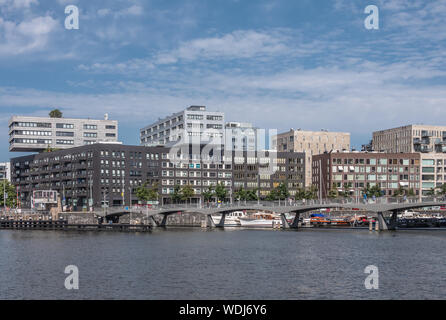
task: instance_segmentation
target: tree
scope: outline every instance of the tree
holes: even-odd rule
[[[257,193],[258,189],[254,189],[252,190],[248,190],[246,193],[246,199],[249,201],[257,201],[258,199],[258,197]]]
[[[180,185],[175,185],[174,188],[172,195],[171,193],[171,198],[174,203],[178,203],[182,198],[181,189]]]
[[[310,188],[306,189],[305,192],[305,199],[311,200],[319,198],[318,197],[318,193],[317,186],[315,185],[311,185]]]
[[[209,186],[208,189],[202,192],[203,197],[204,201],[209,203],[209,202],[212,198],[214,195],[214,191],[213,186]]]
[[[141,186],[139,186],[136,190],[136,195],[138,199],[138,200],[147,202],[150,201],[154,201],[158,200],[159,196],[158,191],[158,187],[156,183],[154,183],[149,189],[148,186],[148,182],[146,182]]]
[[[228,191],[223,184],[217,184],[215,188],[215,195],[216,195],[218,200],[223,201],[227,198],[228,192]]]
[[[146,203],[149,199],[149,191],[147,188],[147,183],[145,183],[137,188],[136,189],[136,197],[137,197],[139,201],[146,201]]]
[[[181,194],[182,200],[186,200],[186,201],[193,197],[195,195],[195,191],[194,190],[190,185],[185,185],[181,190]]]
[[[235,200],[247,200],[247,191],[242,187],[234,193],[234,196]]]
[[[339,194],[339,193],[335,184],[334,183],[332,187],[329,191],[328,194],[328,198],[333,199],[338,198]]]
[[[279,199],[280,200],[284,200],[288,198],[290,194],[289,193],[287,186],[285,183],[281,183],[277,188],[277,195]]]
[[[435,196],[436,193],[435,188],[431,188],[426,194],[428,196]]]
[[[62,113],[59,109],[53,109],[53,110],[49,112],[49,116],[52,118],[62,118],[63,114]]]
[[[301,200],[305,199],[306,195],[306,190],[303,188],[298,188],[296,191],[295,198],[294,196],[295,200]]]
[[[6,195],[6,206],[10,208],[16,206],[17,199],[16,198],[16,188],[5,179],[0,182],[0,194],[1,192],[0,199],[0,206],[4,207],[4,195],[3,191],[5,190]]]
[[[437,192],[441,195],[446,195],[446,183],[443,183],[439,189],[439,192]]]
[[[366,194],[367,198],[370,198],[374,196],[377,198],[382,196],[382,191],[378,184],[371,187],[369,183],[368,182],[366,186],[362,191],[362,195]]]
[[[267,194],[266,200],[269,201],[274,201],[278,199],[277,189],[272,189],[268,195]]]

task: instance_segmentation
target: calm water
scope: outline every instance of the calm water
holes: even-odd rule
[[[176,230],[158,230],[147,234],[20,231],[0,231],[0,299],[249,299],[446,299],[446,231],[400,231],[396,233],[380,233],[364,231],[329,230],[275,231],[243,230],[228,231]],[[78,265],[80,278],[79,290],[66,290],[64,286],[65,277],[64,270],[67,265]],[[379,269],[379,290],[366,290],[364,286],[364,268],[368,265],[376,265]]]

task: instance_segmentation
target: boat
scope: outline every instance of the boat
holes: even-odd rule
[[[402,213],[397,215],[398,218],[403,219],[412,218],[416,217],[420,215],[420,213],[418,212],[406,210]]]
[[[239,227],[241,226],[240,222],[240,218],[248,215],[243,211],[235,211],[230,213],[226,214],[224,222],[224,227]],[[215,225],[219,225],[221,221],[223,215],[221,214],[215,214],[211,215],[213,221]]]
[[[276,228],[281,226],[281,220],[279,215],[268,213],[264,213],[258,212],[251,215],[239,218],[242,227],[247,227],[268,228]]]

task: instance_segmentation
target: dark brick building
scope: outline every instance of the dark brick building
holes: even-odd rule
[[[261,198],[265,198],[271,190],[281,183],[286,183],[292,196],[304,183],[305,158],[303,153],[279,152],[230,152],[225,154],[223,150],[204,151],[204,147],[199,147],[200,152],[184,151],[173,154],[169,148],[157,147],[131,146],[116,144],[95,144],[63,150],[20,157],[11,159],[11,180],[18,188],[22,207],[30,207],[33,190],[55,190],[59,192],[66,205],[79,209],[88,207],[90,197],[94,207],[101,206],[104,202],[111,206],[134,204],[138,203],[135,192],[136,188],[146,182],[158,185],[159,199],[162,203],[169,203],[175,185],[190,185],[194,190],[195,194],[191,201],[196,202],[202,201],[202,192],[211,185],[224,184],[231,195],[242,187],[247,190],[258,189]]]

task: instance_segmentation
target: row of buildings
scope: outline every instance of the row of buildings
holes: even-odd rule
[[[446,126],[413,125],[374,132],[372,142],[360,151],[351,151],[350,134],[345,132],[291,130],[283,133],[266,132],[249,123],[237,122],[225,122],[225,113],[209,111],[203,106],[192,106],[140,129],[140,146],[126,146],[118,141],[118,122],[105,116],[104,120],[24,117],[18,116],[12,117],[9,124],[10,151],[38,152],[30,155],[11,159],[11,180],[17,187],[20,204],[30,207],[34,190],[55,190],[61,194],[66,204],[76,207],[137,204],[136,188],[146,182],[158,186],[159,200],[164,203],[169,202],[175,186],[191,186],[195,192],[190,202],[203,201],[202,193],[210,187],[223,183],[231,197],[239,189],[255,190],[260,198],[266,198],[281,182],[287,186],[292,198],[301,188],[315,188],[319,197],[325,198],[334,190],[360,198],[365,187],[379,186],[383,196],[392,196],[403,189],[408,193],[421,197],[429,195],[446,181]]]

